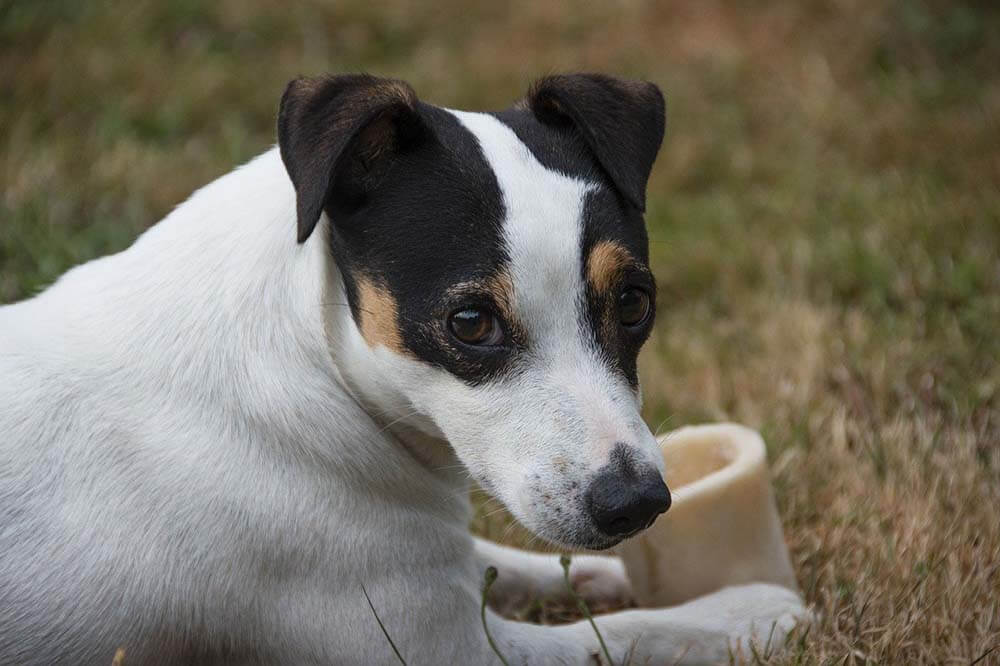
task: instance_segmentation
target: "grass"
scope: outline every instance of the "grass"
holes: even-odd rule
[[[652,79],[668,92],[669,124],[666,142],[650,184],[648,220],[661,301],[656,331],[640,362],[650,424],[732,419],[761,429],[769,446],[777,493],[800,584],[822,615],[818,625],[789,651],[755,656],[767,664],[963,664],[996,662],[1000,637],[1000,103],[1000,15],[985,2],[810,0],[798,3],[505,2],[501,3],[314,2],[286,6],[255,0],[105,3],[5,1],[0,10],[0,302],[28,297],[75,263],[122,248],[196,188],[266,148],[274,139],[274,112],[285,81],[300,73],[366,70],[408,79],[428,100],[453,107],[497,108],[522,94],[532,77],[555,70],[595,69]],[[488,511],[486,501],[476,528],[516,543],[525,535]]]
[[[489,597],[489,593],[498,576],[498,572],[497,568],[493,566],[488,566],[484,573],[484,582],[481,594],[480,613],[480,618],[483,631],[490,647],[503,666],[509,666],[509,663],[503,654],[499,649],[489,630],[487,622],[487,601]]]
[[[598,628],[586,603],[577,593],[574,588],[570,578],[570,574],[571,556],[563,554],[559,559],[563,572],[564,583],[570,596],[576,604],[579,613],[587,620],[598,640],[602,652],[607,662],[608,666],[615,666],[615,663],[611,657],[603,637]]]
[[[366,601],[378,626],[386,641],[389,645],[398,661],[404,666],[406,666],[406,662],[377,612],[366,590],[362,584],[362,591]]]

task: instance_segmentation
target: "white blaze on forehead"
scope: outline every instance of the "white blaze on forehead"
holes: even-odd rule
[[[515,294],[516,309],[523,320],[521,324],[536,332],[544,331],[542,341],[565,335],[564,340],[577,339],[579,322],[577,307],[582,301],[581,257],[582,217],[585,196],[594,185],[546,168],[508,126],[488,114],[451,111],[477,139],[486,160],[496,175],[506,208],[503,236],[510,261],[509,267]]]
[[[521,325],[530,332],[532,348],[541,361],[532,377],[505,389],[513,392],[495,403],[523,405],[519,417],[525,424],[532,446],[546,432],[549,451],[582,458],[594,469],[607,462],[607,454],[616,442],[656,444],[640,419],[632,390],[601,358],[593,343],[593,336],[583,330],[584,289],[582,247],[584,202],[588,193],[598,185],[551,170],[542,165],[511,128],[488,114],[452,111],[459,121],[476,137],[485,158],[497,178],[506,210],[502,237],[510,259],[509,270],[514,292],[514,306]],[[515,458],[527,453],[513,446],[508,453]],[[521,470],[514,459],[505,468]],[[513,434],[507,439],[525,439]]]

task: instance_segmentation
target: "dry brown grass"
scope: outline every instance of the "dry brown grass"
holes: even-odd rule
[[[906,346],[887,349],[864,363],[852,363],[844,339],[868,336],[862,314],[841,315],[796,302],[750,305],[743,331],[717,325],[704,337],[678,331],[654,342],[668,348],[663,354],[646,356],[646,372],[671,378],[654,386],[683,411],[705,412],[711,418],[729,418],[761,426],[772,446],[772,466],[791,550],[801,586],[821,614],[805,648],[771,661],[775,663],[970,663],[1000,643],[1000,541],[997,422],[995,410],[959,416],[933,404],[934,374],[924,374],[911,392],[899,376],[908,367]],[[710,351],[730,343],[746,346],[742,361],[720,364]],[[668,359],[685,359],[681,372]],[[901,400],[891,394],[900,388],[907,393]]]
[[[77,262],[121,247],[195,188],[272,142],[275,105],[284,83],[295,74],[364,69],[409,80],[431,102],[483,109],[508,104],[539,74],[566,69],[595,69],[654,79],[668,92],[668,136],[650,186],[648,219],[661,297],[657,329],[641,360],[648,421],[665,427],[726,418],[760,428],[769,444],[777,493],[800,582],[822,619],[801,644],[766,663],[1000,664],[1000,627],[1000,146],[1000,15],[985,2],[963,5],[934,0],[808,0],[800,3],[525,2],[500,3],[316,2],[291,6],[257,1],[83,3],[0,2],[0,300],[21,298]],[[500,513],[478,521],[479,528],[514,542],[527,538]]]

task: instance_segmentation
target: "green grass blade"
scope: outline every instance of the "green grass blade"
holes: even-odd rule
[[[363,584],[362,585],[362,590],[369,606],[382,632],[400,663],[406,666],[406,662],[399,650],[393,641],[377,612]]]
[[[614,666],[614,662],[611,657],[602,635],[599,630],[585,602],[576,592],[572,586],[569,576],[569,571],[571,560],[570,556],[565,554],[560,557],[560,563],[563,569],[566,587],[582,613],[588,621],[597,637],[601,648],[608,662],[609,666]]]
[[[486,620],[486,609],[488,593],[492,585],[496,580],[498,573],[495,567],[491,566],[486,569],[484,576],[484,583],[482,592],[481,607],[481,620],[484,632],[491,648],[504,666],[509,666],[509,663],[500,651],[489,631]]]

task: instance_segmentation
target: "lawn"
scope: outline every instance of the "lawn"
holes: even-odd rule
[[[301,73],[365,71],[407,79],[427,101],[459,108],[500,108],[521,95],[534,76],[588,68],[659,82],[668,97],[668,132],[649,190],[648,221],[660,296],[656,330],[641,361],[647,421],[663,430],[698,421],[735,420],[760,429],[768,443],[779,503],[799,580],[821,619],[802,641],[766,663],[1000,664],[1000,61],[1000,13],[987,2],[811,0],[795,3],[524,2],[482,3],[345,2],[290,4],[248,0],[100,3],[2,0],[0,12],[0,303],[27,298],[74,264],[123,248],[195,189],[273,144],[276,105],[286,80]],[[483,510],[477,527],[517,542],[524,534]]]

